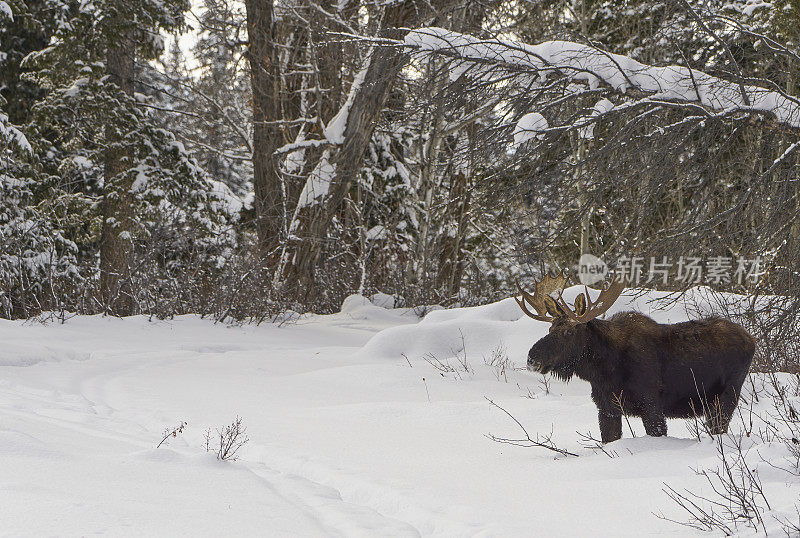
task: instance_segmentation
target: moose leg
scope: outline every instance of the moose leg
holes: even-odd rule
[[[667,433],[667,428],[666,419],[658,396],[642,397],[643,405],[640,414],[647,436],[665,436]]]
[[[666,420],[663,414],[655,413],[642,414],[642,419],[646,434],[649,436],[665,436],[667,433],[667,427]]]
[[[622,420],[621,415],[610,414],[600,409],[599,414],[599,424],[601,435],[601,439],[603,443],[615,441],[621,438],[622,434]]]

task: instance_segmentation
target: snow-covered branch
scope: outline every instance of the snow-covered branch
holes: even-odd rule
[[[15,147],[26,153],[31,153],[32,149],[30,143],[22,132],[8,121],[8,115],[3,112],[0,112],[0,144]]]
[[[511,71],[538,78],[542,85],[550,74],[555,74],[581,84],[577,91],[587,87],[593,89],[606,85],[622,95],[638,91],[644,93],[650,102],[660,101],[700,106],[709,111],[771,114],[778,122],[793,128],[800,128],[800,100],[777,90],[725,80],[688,67],[673,65],[660,67],[644,64],[624,55],[610,53],[589,45],[566,41],[549,41],[533,45],[499,39],[482,39],[436,27],[413,30],[404,40],[407,47],[418,56],[443,55],[454,60],[456,74],[486,80],[496,71]]]

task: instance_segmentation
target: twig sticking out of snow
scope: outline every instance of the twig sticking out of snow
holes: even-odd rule
[[[217,434],[218,438],[216,447],[212,442],[212,436],[210,428],[206,431],[205,438],[205,447],[207,452],[216,452],[217,459],[224,461],[236,461],[238,458],[238,452],[244,444],[248,442],[249,438],[246,434],[246,429],[242,423],[241,417],[237,416],[231,424],[217,430]]]
[[[517,424],[524,434],[525,438],[516,439],[504,438],[496,436],[492,434],[487,434],[488,438],[496,442],[518,446],[529,447],[537,447],[544,448],[563,455],[578,457],[578,454],[556,447],[549,436],[541,438],[537,435],[536,439],[532,438],[524,427],[512,414],[489,398],[484,397],[490,404],[500,410],[508,416]]]
[[[164,436],[158,444],[156,448],[160,448],[170,437],[175,438],[178,434],[182,433],[185,427],[188,426],[188,422],[182,420],[177,427],[171,428],[166,428],[164,431]]]

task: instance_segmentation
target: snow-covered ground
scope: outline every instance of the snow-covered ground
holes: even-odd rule
[[[697,532],[653,516],[656,512],[681,521],[687,518],[663,493],[664,485],[708,494],[709,486],[691,469],[718,465],[713,441],[692,439],[683,421],[671,421],[669,438],[644,437],[640,421],[631,419],[636,438],[626,429],[624,439],[606,446],[610,456],[582,447],[578,432],[599,435],[588,385],[576,378],[568,384],[551,379],[548,394],[538,374],[485,364],[506,357],[523,367],[528,347],[547,331],[547,325],[523,316],[512,299],[480,307],[432,311],[420,320],[419,311],[381,308],[360,297],[350,297],[338,315],[304,317],[292,324],[231,327],[190,315],[163,322],[146,318],[73,317],[65,322],[0,321],[0,534],[6,536],[82,535],[175,536],[611,536],[684,535]],[[800,484],[766,463],[755,460],[773,511],[766,516],[769,529],[780,529],[772,515],[792,516]],[[237,462],[220,462],[204,448],[204,431],[229,424],[239,414],[250,438]],[[575,452],[579,458],[492,442],[486,434],[518,438],[519,428],[486,397],[508,410],[533,434],[551,434],[557,446]],[[624,296],[613,310],[635,308],[650,313],[652,294],[632,301]],[[165,429],[186,420],[186,430],[157,449]],[[687,317],[683,307],[655,313],[658,321],[679,321]],[[758,445],[762,458],[783,457],[778,446]]]

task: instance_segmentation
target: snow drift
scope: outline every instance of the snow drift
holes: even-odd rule
[[[687,529],[652,516],[654,511],[679,520],[683,516],[662,492],[664,484],[709,493],[708,486],[690,468],[713,468],[718,464],[712,441],[692,439],[682,421],[670,421],[670,438],[644,438],[640,423],[633,420],[623,439],[606,447],[611,456],[582,447],[578,432],[597,432],[596,411],[586,383],[576,379],[567,385],[520,369],[529,346],[548,329],[546,324],[524,317],[511,299],[479,307],[444,310],[395,309],[389,296],[352,297],[332,316],[301,316],[294,324],[230,327],[191,315],[164,322],[141,317],[122,319],[89,316],[48,323],[0,321],[0,477],[0,530],[12,536],[110,534],[114,535],[427,536],[600,536],[686,535]],[[770,466],[786,455],[776,446],[757,445],[764,461],[755,458],[775,516],[791,516],[800,487]],[[242,417],[250,439],[237,462],[220,462],[204,450],[204,433],[229,423],[237,415]],[[486,434],[515,437],[519,428],[485,398],[507,409],[533,434],[542,434],[581,457],[563,457],[548,451],[494,443]],[[651,292],[636,298],[626,294],[614,308],[648,311],[662,294]],[[661,322],[687,318],[683,302],[654,315]],[[187,420],[185,431],[156,449],[165,429]],[[579,289],[570,288],[569,301]]]

